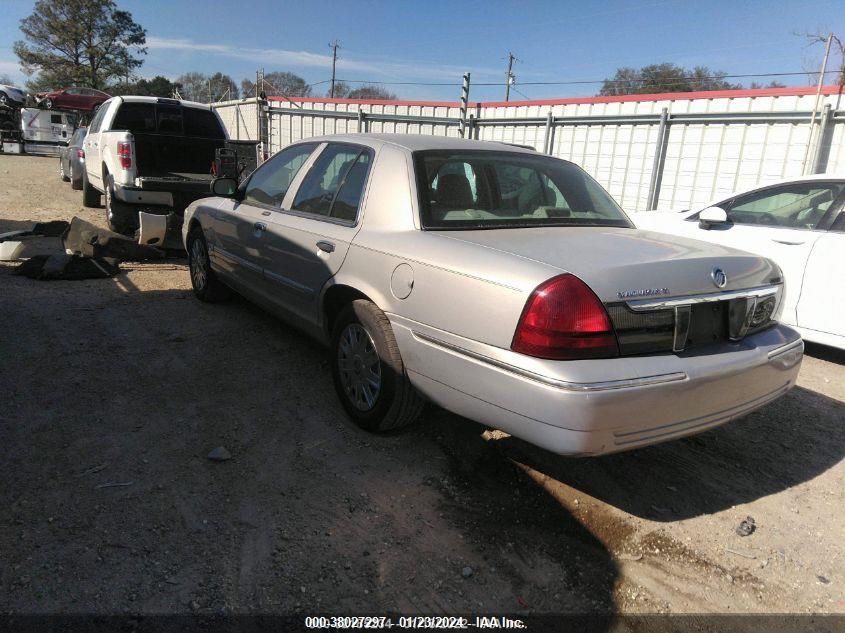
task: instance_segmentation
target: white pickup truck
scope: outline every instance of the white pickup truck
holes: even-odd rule
[[[100,207],[100,196],[104,195],[108,223],[111,230],[132,236],[139,227],[139,210],[163,222],[167,217],[167,228],[179,229],[185,206],[197,199],[208,195],[217,149],[226,147],[227,135],[221,120],[214,110],[203,104],[155,97],[124,96],[110,98],[100,107],[90,124],[84,144],[85,168],[83,175],[83,204],[87,207]]]

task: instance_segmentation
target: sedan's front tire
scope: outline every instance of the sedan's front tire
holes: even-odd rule
[[[63,182],[67,182],[70,181],[70,177],[67,174],[64,167],[64,163],[63,159],[60,158],[60,177]]]
[[[376,305],[367,300],[359,299],[346,306],[339,315],[334,326],[331,344],[332,371],[335,388],[346,412],[358,426],[369,431],[388,431],[409,425],[417,419],[424,405],[424,400],[411,384],[406,374],[398,346],[388,319]]]
[[[231,290],[218,279],[211,267],[207,244],[202,229],[198,225],[189,232],[187,243],[188,262],[192,286],[195,295],[202,301],[213,303],[226,300],[231,294]]]

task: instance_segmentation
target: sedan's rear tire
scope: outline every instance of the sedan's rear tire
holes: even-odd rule
[[[331,343],[331,365],[335,388],[345,410],[357,425],[368,431],[388,431],[409,425],[417,419],[424,405],[424,400],[409,381],[389,320],[377,306],[368,300],[358,299],[346,306],[335,321]]]
[[[83,190],[83,185],[82,176],[74,171],[73,163],[71,163],[70,173],[71,183],[71,188],[74,190]]]
[[[188,264],[193,290],[196,296],[202,301],[212,303],[220,302],[230,298],[231,290],[219,280],[211,267],[207,244],[202,229],[196,225],[189,233],[187,243]]]
[[[100,205],[100,192],[91,185],[87,177],[87,172],[83,170],[82,179],[82,188],[83,206],[90,208],[98,208]]]

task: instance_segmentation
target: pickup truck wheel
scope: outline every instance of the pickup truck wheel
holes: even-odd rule
[[[369,431],[388,431],[409,425],[417,419],[425,402],[408,380],[397,344],[388,319],[376,305],[367,300],[359,299],[346,306],[337,318],[331,341],[332,371],[335,388],[346,412],[358,426]]]
[[[88,180],[86,171],[83,171],[82,178],[82,184],[83,206],[90,208],[98,208],[100,205],[100,192],[93,187]]]
[[[66,173],[64,167],[64,163],[63,159],[60,158],[60,176],[62,181],[66,182],[71,181],[69,177]]]
[[[213,303],[225,300],[231,295],[231,290],[219,280],[211,268],[207,244],[201,228],[197,226],[191,230],[188,236],[187,244],[188,262],[192,286],[195,294],[201,301]]]
[[[132,206],[115,199],[114,193],[110,185],[106,187],[105,195],[105,205],[108,227],[114,232],[129,236],[134,236],[137,222],[137,210]]]

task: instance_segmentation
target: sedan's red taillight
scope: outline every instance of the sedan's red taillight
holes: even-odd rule
[[[582,280],[570,274],[565,274],[546,281],[534,290],[525,307],[515,332],[511,349],[516,352],[539,358],[566,360],[613,357],[620,355],[614,331],[607,312],[600,300]]]
[[[131,144],[128,142],[118,142],[117,149],[117,154],[119,158],[122,169],[127,170],[132,167],[131,148]]]
[[[81,159],[84,159],[85,155],[84,151],[82,148],[78,148],[76,151],[77,157]]]

